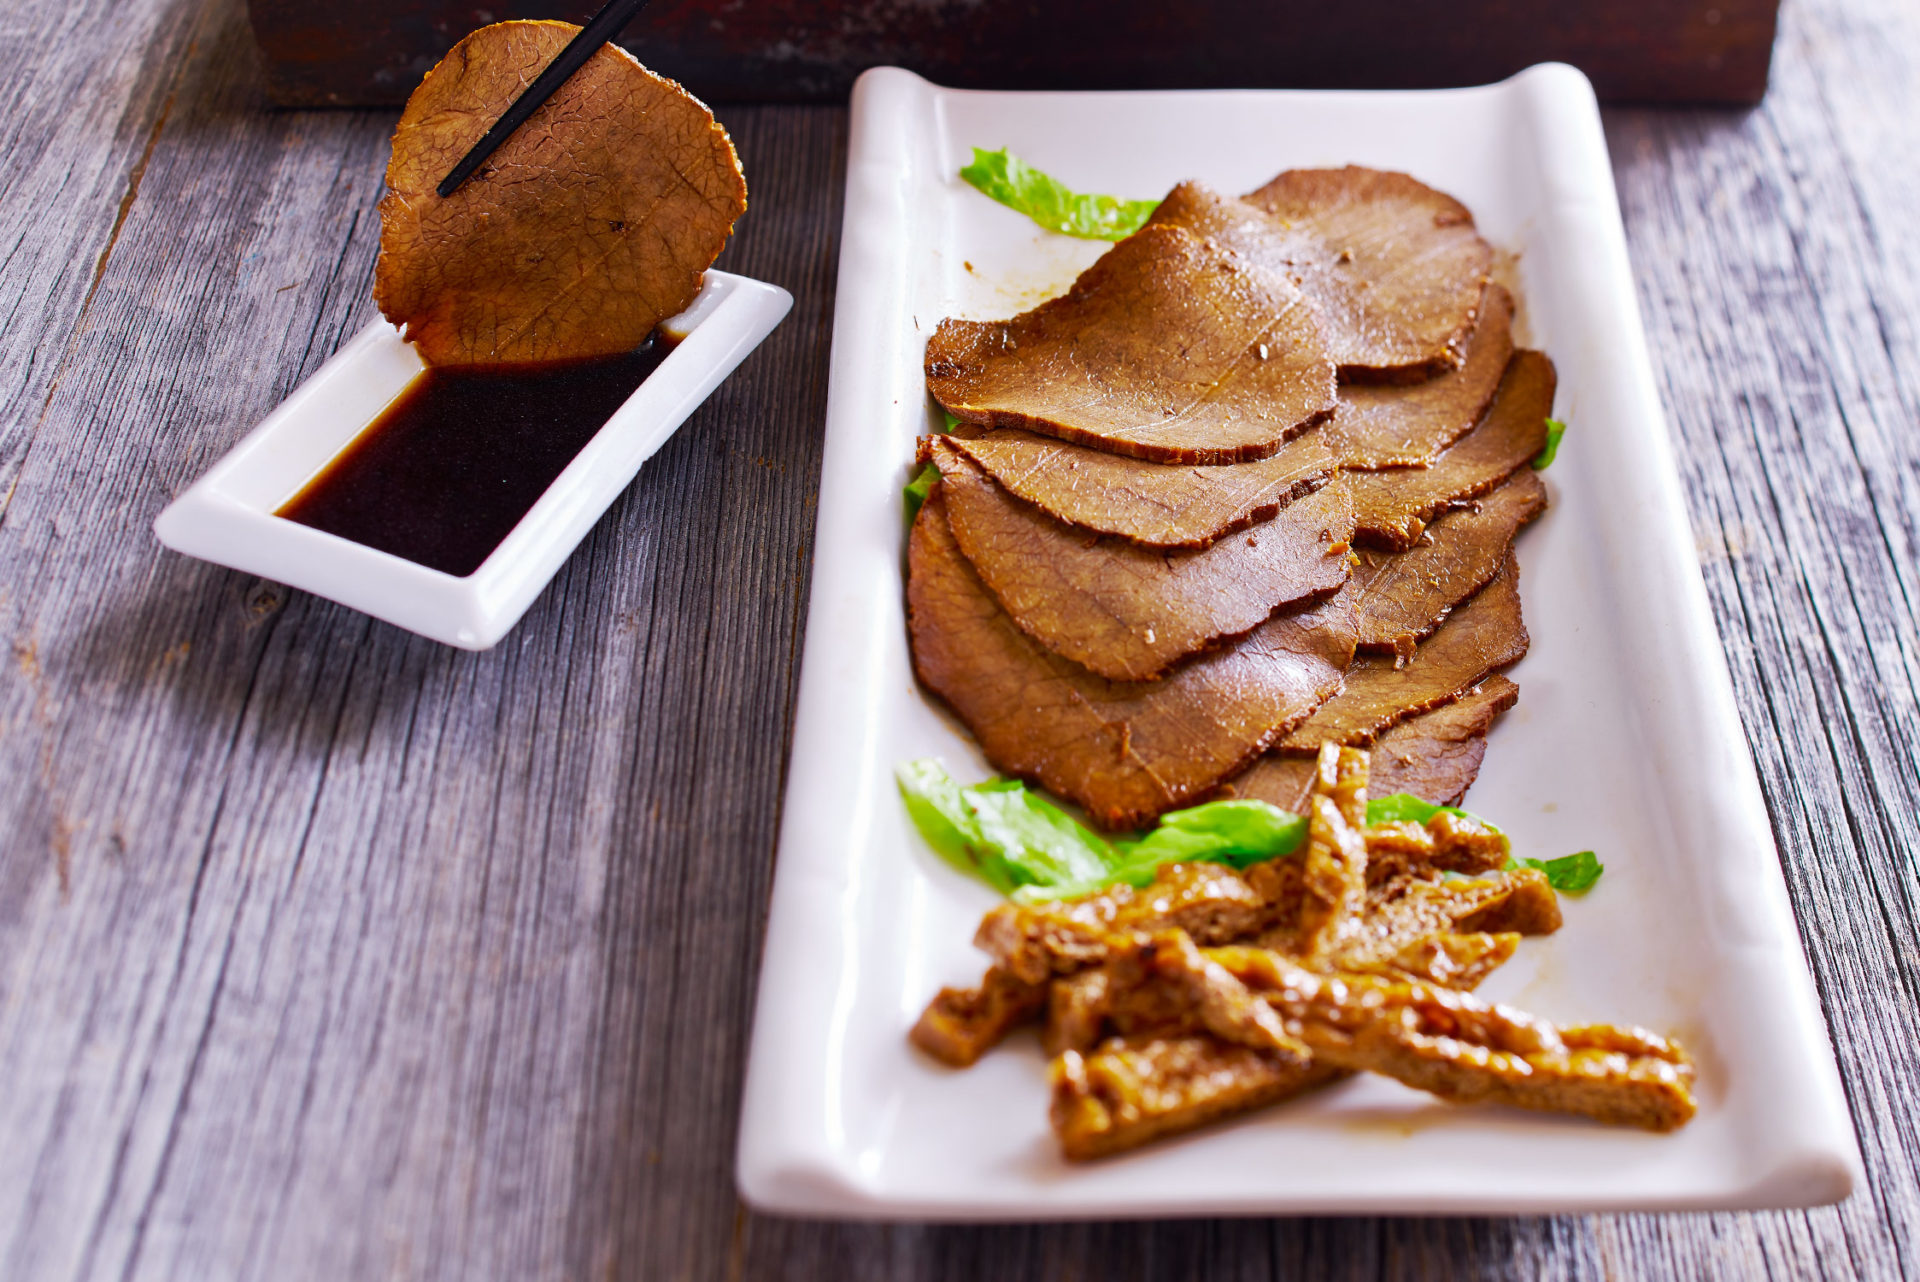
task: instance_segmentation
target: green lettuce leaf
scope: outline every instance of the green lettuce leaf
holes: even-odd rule
[[[1151,832],[1110,842],[1078,822],[1046,796],[1017,780],[993,779],[962,787],[934,760],[918,760],[901,765],[895,774],[911,820],[940,857],[1024,903],[1076,897],[1119,883],[1145,887],[1161,865],[1171,862],[1216,862],[1239,868],[1294,852],[1305,841],[1306,820],[1258,800],[1219,801],[1167,814]]]
[[[903,495],[907,522],[911,525],[932,488],[939,478],[939,472],[936,465],[929,463],[921,468],[904,488]]]
[[[1046,229],[1081,238],[1121,240],[1139,228],[1159,205],[1157,201],[1125,200],[1110,196],[1075,193],[1041,171],[1032,168],[1006,150],[990,151],[975,147],[973,161],[958,172],[961,177],[989,197],[1025,215]]]
[[[1368,801],[1366,823],[1370,827],[1386,823],[1401,822],[1426,824],[1442,812],[1474,820],[1495,832],[1502,831],[1482,817],[1457,807],[1436,805],[1409,794],[1400,793]]]
[[[1550,860],[1522,859],[1510,861],[1509,869],[1530,868],[1543,872],[1553,889],[1561,893],[1578,895],[1590,890],[1604,871],[1604,865],[1598,860],[1594,851],[1589,850]]]
[[[951,432],[961,425],[962,420],[943,408],[942,411],[945,422],[942,432]]]
[[[957,784],[937,761],[925,759],[905,763],[896,769],[896,781],[909,815],[918,831],[939,856],[957,868],[980,877],[1005,895],[1016,887],[1004,863],[988,843],[980,825]]]
[[[1558,419],[1548,418],[1545,422],[1547,433],[1547,440],[1541,451],[1530,463],[1535,470],[1544,470],[1553,463],[1568,425]]]
[[[1099,881],[1108,873],[1114,860],[1112,847],[1044,797],[1017,780],[994,780],[960,790],[973,812],[984,837],[1019,884],[1046,887]]]

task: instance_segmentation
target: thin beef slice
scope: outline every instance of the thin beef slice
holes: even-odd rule
[[[980,433],[954,432],[947,439],[1010,493],[1068,524],[1120,537],[1148,547],[1203,548],[1225,534],[1271,518],[1286,505],[1323,486],[1336,464],[1321,428],[1287,442],[1273,455],[1254,462],[1209,466],[1155,464],[1011,429]]]
[[[1347,674],[1344,688],[1280,741],[1281,752],[1316,753],[1323,744],[1363,745],[1404,719],[1442,705],[1524,656],[1530,642],[1521,615],[1517,564],[1510,552],[1502,567],[1489,584],[1462,605],[1399,667],[1392,658],[1367,656],[1356,661]]]
[[[1495,394],[1514,349],[1511,336],[1512,297],[1502,286],[1490,285],[1461,366],[1408,386],[1350,383],[1342,386],[1336,418],[1322,430],[1345,467],[1365,470],[1430,466],[1441,452],[1478,423]]]
[[[1499,390],[1479,424],[1438,457],[1430,467],[1348,473],[1356,510],[1356,542],[1396,552],[1412,548],[1437,512],[1491,490],[1538,455],[1546,440],[1546,420],[1552,408],[1556,382],[1553,364],[1542,352],[1520,349],[1510,360]]]
[[[943,320],[926,346],[925,370],[929,391],[954,417],[983,426],[1019,428],[1156,462],[1217,464],[1267,457],[1294,435],[1330,417],[1336,404],[1335,378],[1312,314],[1287,278],[1223,254],[1179,228],[1149,226],[1117,245],[1080,276],[1068,293],[1007,321]]]
[[[1546,509],[1547,489],[1534,471],[1524,469],[1483,498],[1443,513],[1427,527],[1424,538],[1406,553],[1360,553],[1349,598],[1354,604],[1361,648],[1386,651],[1403,658],[1411,656],[1418,642],[1436,628],[1453,607],[1483,587],[1501,567],[1520,528]]]
[[[1491,266],[1491,248],[1475,232],[1470,213],[1456,201],[1402,174],[1353,167],[1341,170],[1296,170],[1281,174],[1263,188],[1237,201],[1194,182],[1177,185],[1157,209],[1149,224],[1179,226],[1289,278],[1303,290],[1343,381],[1414,383],[1459,366],[1480,309]]]
[[[732,143],[705,106],[613,44],[602,48],[494,152],[485,165],[447,199],[436,195],[436,184],[581,28],[561,21],[512,21],[480,28],[457,44],[412,93],[396,129],[381,213],[381,244],[374,282],[375,302],[432,365],[549,361],[622,353],[638,347],[661,320],[685,310],[746,204],[746,187]]]
[[[1167,552],[1077,530],[1010,496],[943,437],[933,439],[929,453],[939,468],[949,523],[960,548],[1011,620],[1035,642],[1101,676],[1118,681],[1155,680],[1180,658],[1253,629],[1286,604],[1333,592],[1345,582],[1350,572],[1351,505],[1337,483],[1289,507],[1279,517],[1217,541],[1204,550]]]
[[[1486,750],[1485,737],[1496,717],[1517,702],[1518,686],[1505,676],[1495,674],[1475,689],[1437,709],[1410,718],[1386,730],[1371,746],[1370,796],[1378,798],[1404,793],[1438,804],[1458,804],[1476,777]],[[1235,797],[1262,800],[1296,813],[1302,813],[1315,781],[1315,758],[1307,756],[1285,756],[1268,753],[1230,784]]]
[[[994,767],[1036,783],[1083,806],[1093,821],[1109,829],[1138,828],[1168,810],[1197,801],[1309,714],[1338,687],[1354,646],[1339,600],[1269,620],[1233,647],[1202,656],[1156,683],[1113,683],[1033,644],[1006,616],[975,574],[952,536],[940,487],[935,487],[914,523],[909,543],[909,631],[916,673],[971,729]]]

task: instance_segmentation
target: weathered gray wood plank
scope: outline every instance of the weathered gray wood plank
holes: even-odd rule
[[[1642,299],[1718,620],[1870,1169],[1867,1189],[1845,1207],[1802,1214],[1454,1221],[1261,1221],[966,1228],[806,1224],[747,1215],[731,1191],[731,1154],[809,563],[844,148],[841,111],[728,108],[754,200],[726,264],[793,290],[795,314],[647,468],[509,640],[489,655],[455,654],[302,594],[163,554],[147,532],[156,510],[365,321],[388,115],[267,113],[236,0],[131,0],[118,6],[18,4],[0,27],[0,612],[12,658],[0,674],[0,1177],[0,1276],[11,1278],[1273,1278],[1903,1277],[1920,1225],[1915,1112],[1920,814],[1920,564],[1920,16],[1903,0],[1805,0],[1787,7],[1772,97],[1755,113],[1610,112],[1608,124]]]

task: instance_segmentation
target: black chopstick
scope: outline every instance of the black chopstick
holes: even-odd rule
[[[441,198],[449,197],[476,171],[496,149],[604,45],[620,32],[648,0],[608,0],[561,52],[517,98],[435,189]]]

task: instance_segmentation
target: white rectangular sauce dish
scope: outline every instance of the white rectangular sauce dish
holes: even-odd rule
[[[302,588],[453,647],[488,649],[508,632],[642,465],[787,314],[792,296],[776,286],[720,271],[708,271],[692,306],[659,328],[677,344],[573,459],[473,574],[458,577],[275,515],[277,510],[354,442],[425,366],[394,325],[378,319],[354,337],[155,520],[155,535],[172,550]]]
[[[1856,1146],[1708,605],[1640,325],[1599,112],[1584,76],[1547,64],[1487,88],[1418,92],[987,93],[945,90],[895,68],[868,72],[855,91],[814,580],[778,859],[740,1131],[738,1182],[747,1201],[765,1211],[814,1216],[996,1220],[1281,1213],[1503,1214],[1803,1206],[1845,1198],[1858,1177]],[[1517,255],[1522,342],[1548,351],[1561,372],[1556,414],[1571,426],[1547,479],[1554,505],[1517,544],[1532,652],[1514,671],[1521,702],[1496,725],[1469,806],[1507,828],[1517,853],[1544,858],[1595,849],[1608,870],[1592,893],[1567,900],[1560,933],[1528,942],[1480,991],[1556,1021],[1634,1023],[1679,1036],[1699,1060],[1698,1117],[1665,1137],[1507,1109],[1450,1106],[1381,1078],[1365,1078],[1113,1159],[1077,1166],[1061,1160],[1047,1122],[1046,1060],[1024,1033],[966,1072],[943,1068],[909,1046],[906,1032],[940,985],[975,983],[986,961],[969,943],[994,894],[940,862],[909,826],[891,775],[898,762],[937,755],[966,783],[990,772],[971,741],[915,684],[905,638],[901,496],[918,436],[935,427],[920,368],[925,339],[942,316],[1006,317],[1060,291],[1106,247],[1049,234],[957,179],[974,146],[1008,149],[1077,190],[1153,199],[1184,178],[1242,193],[1290,167],[1358,164],[1405,171],[1465,201],[1494,246]]]

